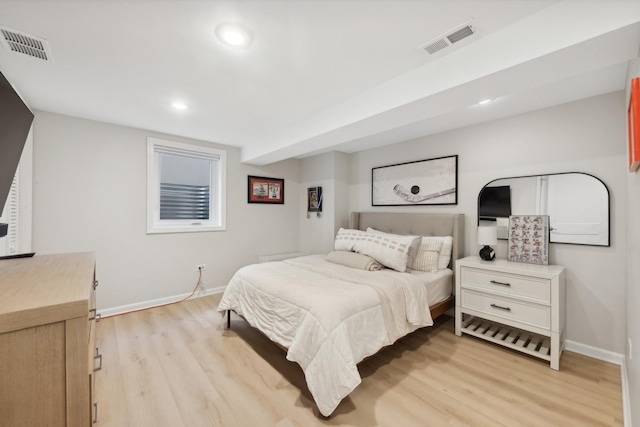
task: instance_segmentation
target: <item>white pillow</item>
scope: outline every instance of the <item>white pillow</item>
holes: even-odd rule
[[[432,239],[422,238],[417,255],[414,260],[412,265],[410,265],[410,269],[428,272],[436,272],[438,269],[438,262],[441,249],[443,245],[443,241],[439,239]]]
[[[336,236],[334,246],[334,251],[356,251],[356,242],[366,238],[367,233],[363,231],[359,230],[351,229],[346,229],[340,228]]]
[[[451,236],[438,237],[443,240],[443,244],[440,253],[438,261],[438,270],[447,269],[450,263],[452,254],[453,237]]]
[[[440,270],[448,268],[451,258],[452,249],[453,243],[453,236],[424,236],[421,240],[431,240],[442,241],[442,246],[439,253],[437,265],[438,270]],[[420,253],[420,247],[415,258],[425,256]]]
[[[420,236],[410,236],[414,238],[414,239],[409,249],[407,260],[407,268],[411,268],[418,251],[419,245],[420,247],[421,240]],[[408,235],[399,235],[385,232],[381,231],[368,227],[366,231],[367,233],[380,234],[386,234],[390,236],[401,237],[405,237]]]
[[[404,236],[385,233],[369,233],[358,230],[340,228],[336,236],[334,248],[337,250],[349,250],[367,255],[379,262],[385,266],[401,272],[405,272],[407,267],[407,260],[410,247],[420,237],[414,236]]]

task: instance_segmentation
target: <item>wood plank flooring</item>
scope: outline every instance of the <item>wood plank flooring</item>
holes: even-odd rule
[[[423,328],[400,340],[359,365],[362,382],[341,404],[329,419],[320,415],[306,386],[304,376],[298,365],[286,360],[284,352],[241,319],[232,316],[231,330],[224,329],[224,318],[215,311],[221,295],[213,295],[172,305],[104,319],[98,323],[97,342],[104,359],[102,371],[97,372],[98,427],[263,426],[287,427],[334,426],[623,426],[620,367],[569,352],[563,352],[559,372],[552,370],[544,362],[468,336],[455,337],[453,318],[442,316],[433,328]]]

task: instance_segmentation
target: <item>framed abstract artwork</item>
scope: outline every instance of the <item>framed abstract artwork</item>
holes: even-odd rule
[[[636,172],[640,166],[640,77],[632,79],[631,83],[630,98],[628,110],[628,158],[629,172]]]
[[[509,217],[508,246],[508,260],[511,261],[535,264],[549,265],[549,215],[513,215]]]
[[[248,203],[284,204],[284,179],[253,176],[248,176]]]
[[[372,168],[372,206],[437,205],[457,205],[457,171],[458,155],[443,157],[386,166]]]

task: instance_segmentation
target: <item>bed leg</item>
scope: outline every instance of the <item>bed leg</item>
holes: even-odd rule
[[[231,310],[227,310],[227,329],[230,329],[230,321],[231,323],[230,316]]]

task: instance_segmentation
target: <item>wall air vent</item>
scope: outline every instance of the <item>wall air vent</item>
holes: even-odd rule
[[[48,44],[46,40],[2,27],[0,27],[0,34],[1,32],[0,43],[7,49],[15,53],[22,54],[47,61],[52,61],[52,56]]]
[[[424,50],[431,55],[451,46],[456,43],[475,34],[475,30],[471,20],[464,24],[454,28],[437,38],[425,44],[418,47],[418,49]]]

